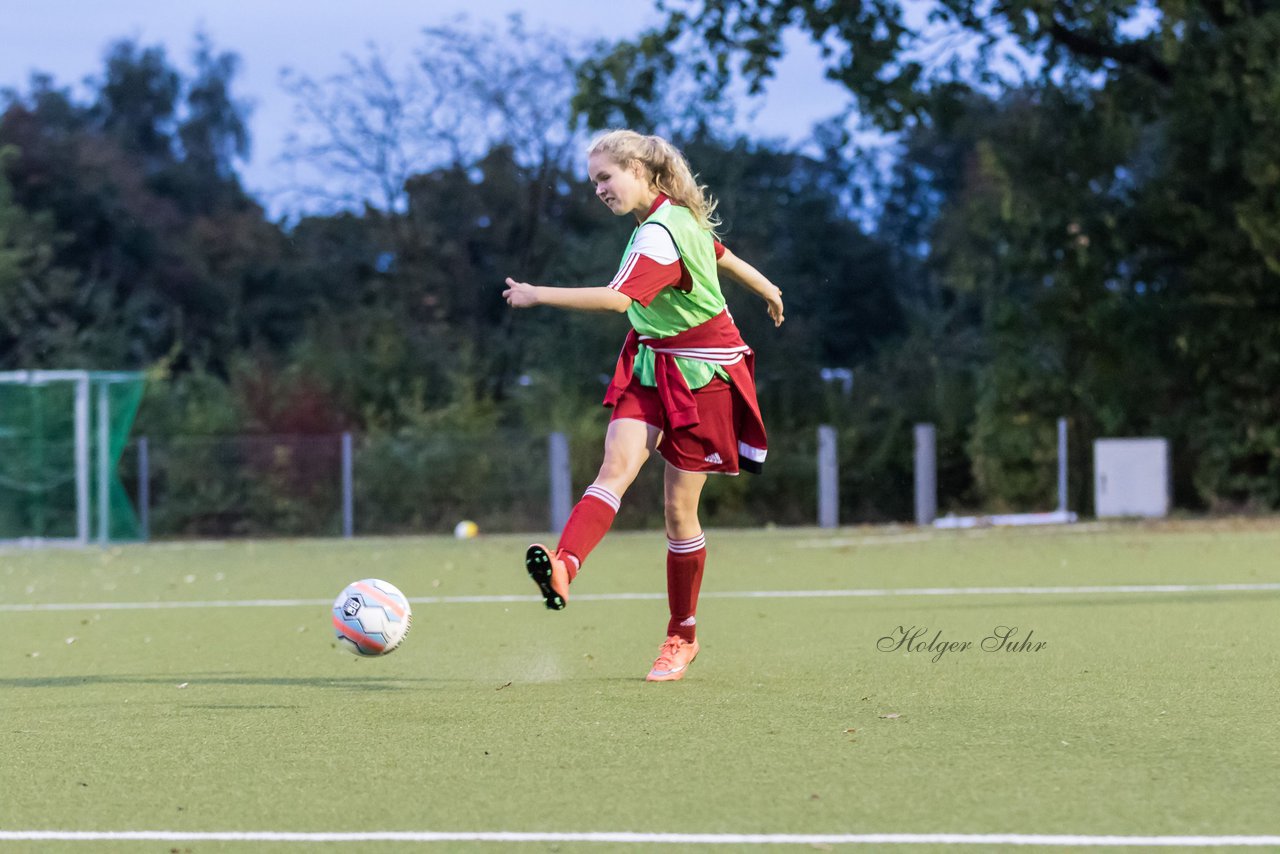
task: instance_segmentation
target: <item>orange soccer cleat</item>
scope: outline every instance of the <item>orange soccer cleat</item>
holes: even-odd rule
[[[568,568],[565,562],[549,550],[546,546],[539,544],[532,544],[526,552],[525,565],[527,572],[537,585],[548,609],[560,610],[565,609],[570,578]]]
[[[671,635],[663,643],[658,657],[655,661],[651,670],[646,677],[646,681],[674,681],[682,678],[699,651],[698,641],[686,641],[677,635]]]

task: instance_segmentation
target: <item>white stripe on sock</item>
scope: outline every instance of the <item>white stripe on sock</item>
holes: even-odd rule
[[[586,489],[584,493],[584,498],[589,496],[601,501],[611,507],[616,514],[620,508],[620,498],[606,488],[593,484]]]
[[[704,549],[706,544],[705,535],[701,534],[692,538],[680,540],[674,540],[668,539],[669,552],[676,554],[689,554]]]

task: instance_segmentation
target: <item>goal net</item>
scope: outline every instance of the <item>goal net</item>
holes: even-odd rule
[[[0,542],[29,545],[125,541],[140,539],[139,520],[116,471],[143,393],[143,375],[136,373],[76,371],[0,371]]]

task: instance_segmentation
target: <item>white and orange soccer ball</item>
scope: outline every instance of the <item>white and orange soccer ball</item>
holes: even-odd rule
[[[359,656],[378,656],[393,652],[402,642],[410,629],[412,617],[410,603],[398,588],[386,581],[371,578],[350,583],[339,595],[333,603],[333,622],[339,646]]]

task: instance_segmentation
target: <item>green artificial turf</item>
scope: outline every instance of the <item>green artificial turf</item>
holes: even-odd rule
[[[713,531],[699,620],[702,653],[682,683],[642,682],[666,628],[662,598],[608,598],[619,593],[661,594],[666,543],[660,533],[612,534],[585,566],[564,612],[546,612],[521,568],[525,537],[164,544],[97,550],[0,553],[0,615],[7,629],[0,659],[0,830],[353,831],[618,831],[712,833],[996,833],[1122,835],[1259,835],[1280,833],[1280,737],[1277,733],[1280,591],[744,597],[737,592],[1280,583],[1280,524],[1149,524],[920,534],[913,529]],[[417,601],[413,629],[400,651],[379,659],[359,659],[335,647],[327,604],[348,581],[384,577]],[[194,842],[46,842],[0,842],[0,851],[162,851],[335,850],[337,844]],[[637,850],[640,845],[454,842],[434,850]],[[301,604],[111,610],[104,603],[217,603],[303,599]],[[890,640],[915,629],[970,648],[907,652]],[[980,643],[1004,625],[1031,648],[984,652]],[[426,844],[377,843],[377,851],[417,850]]]

